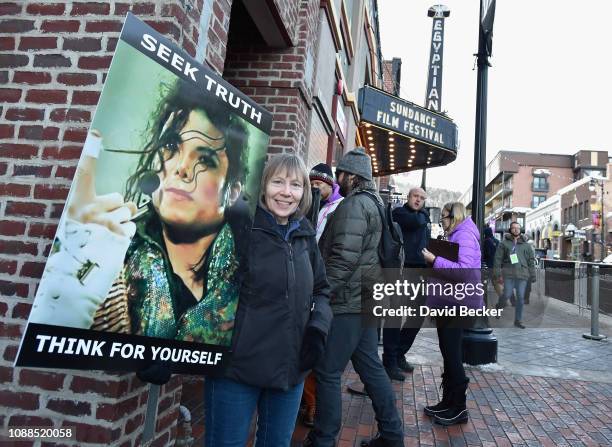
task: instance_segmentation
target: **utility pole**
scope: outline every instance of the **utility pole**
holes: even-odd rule
[[[425,101],[425,108],[438,112],[441,112],[442,84],[443,52],[444,26],[444,19],[450,16],[450,9],[444,5],[438,4],[429,8],[427,15],[433,18],[432,31],[432,36],[430,49],[428,79]],[[422,172],[421,188],[426,191],[426,166]],[[432,152],[426,155],[428,159]]]

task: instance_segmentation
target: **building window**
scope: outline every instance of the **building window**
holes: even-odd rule
[[[584,176],[599,177],[605,177],[605,172],[604,170],[596,169],[585,169],[584,172]]]
[[[589,203],[588,201],[584,201],[584,218],[590,218],[590,208]]]
[[[546,196],[544,195],[534,195],[532,198],[532,202],[531,207],[533,208],[537,208],[540,204],[546,200]]]
[[[540,191],[547,192],[549,188],[547,180],[547,177],[537,176],[536,175],[533,179],[532,186],[532,190],[535,191]]]

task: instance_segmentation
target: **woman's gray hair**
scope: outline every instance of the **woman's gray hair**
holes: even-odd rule
[[[266,186],[274,175],[284,172],[290,176],[295,175],[297,178],[302,180],[304,191],[296,212],[301,217],[307,215],[312,203],[312,193],[308,171],[302,159],[297,155],[289,153],[283,153],[270,158],[264,169],[262,177],[261,186],[260,204],[265,206],[265,196]]]

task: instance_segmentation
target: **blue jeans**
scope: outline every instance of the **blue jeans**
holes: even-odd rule
[[[515,321],[522,321],[522,317],[525,293],[526,288],[527,284],[527,280],[523,279],[513,278],[504,278],[504,289],[501,304],[505,306],[507,301],[509,300],[512,295],[514,289],[516,289],[517,300],[515,306]]]
[[[341,428],[342,414],[342,399],[341,376],[350,360],[364,385],[366,391],[372,402],[379,432],[389,440],[403,440],[402,421],[396,408],[395,397],[391,384],[378,355],[376,328],[362,328],[362,316],[358,314],[340,314],[334,316],[328,337],[324,359],[314,368],[317,382],[316,393],[316,408],[314,428],[308,436],[316,447],[332,447],[336,445],[336,438]]]
[[[303,389],[303,382],[286,391],[261,388],[240,383],[228,379],[206,378],[205,383],[205,447],[244,447],[247,443],[251,421],[256,409],[258,415],[255,447],[289,447],[293,433]]]

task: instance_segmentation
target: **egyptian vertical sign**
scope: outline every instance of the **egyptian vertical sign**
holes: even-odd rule
[[[16,361],[17,366],[136,371],[158,361],[166,364],[176,373],[216,373],[227,364],[238,300],[242,260],[255,211],[271,125],[271,115],[241,92],[132,15],[127,16],[103,89],[35,299]]]
[[[433,110],[439,112],[441,111],[442,85],[443,59],[444,20],[444,19],[450,15],[450,10],[444,5],[434,5],[428,11],[428,16],[433,17],[432,34],[429,61],[428,79],[425,105],[427,109]]]

